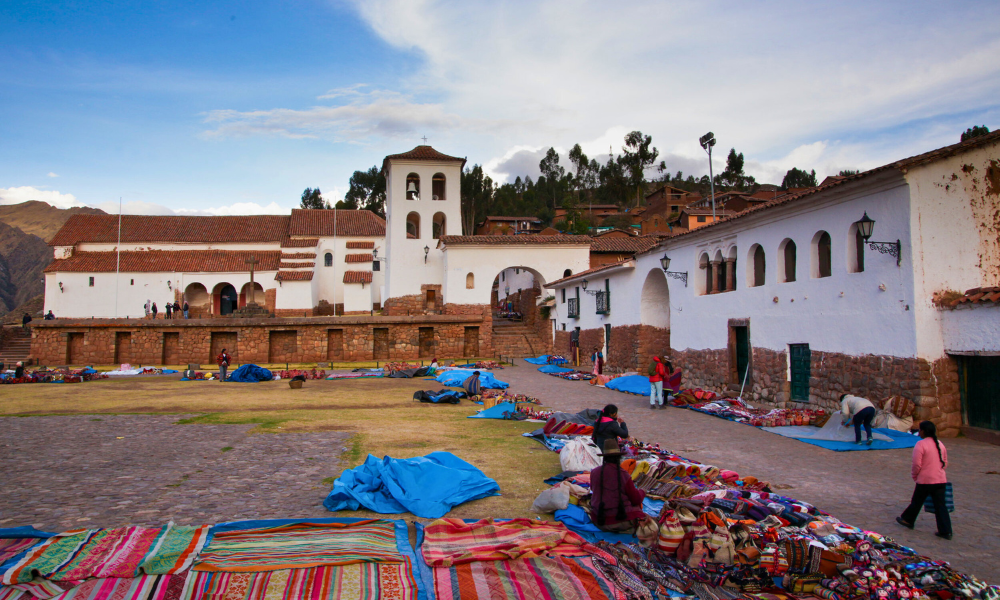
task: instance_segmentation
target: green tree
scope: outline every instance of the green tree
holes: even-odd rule
[[[539,168],[545,180],[545,184],[552,198],[551,206],[554,210],[561,195],[560,190],[561,184],[566,174],[565,168],[559,165],[559,158],[558,154],[553,147],[550,147],[546,153],[545,157],[539,162]],[[541,186],[541,177],[539,183]]]
[[[305,209],[327,209],[331,208],[330,204],[322,198],[320,189],[318,188],[306,188],[303,192],[301,196],[300,208]]]
[[[637,207],[640,203],[645,193],[645,170],[654,164],[659,154],[658,149],[651,146],[651,136],[644,135],[639,131],[633,131],[625,136],[625,143],[622,149],[624,153],[619,157],[626,177],[626,183]]]
[[[625,214],[618,214],[616,215],[612,215],[604,218],[600,225],[603,227],[609,227],[626,231],[632,231],[631,224],[632,226],[631,218]]]
[[[495,186],[491,178],[485,174],[481,166],[477,164],[470,169],[466,169],[462,172],[461,181],[462,231],[464,235],[473,235],[475,231],[475,225],[487,216],[495,194]]]
[[[982,126],[974,126],[968,129],[962,133],[960,141],[962,142],[978,137],[985,135],[989,133],[989,129],[984,125]]]
[[[781,185],[781,189],[786,190],[792,188],[814,187],[818,184],[815,170],[808,172],[796,168],[792,168],[786,172]]]
[[[337,203],[337,208],[354,209],[363,208],[371,211],[384,218],[385,216],[384,208],[386,196],[386,181],[376,165],[365,171],[358,170],[354,172],[349,181],[349,189],[343,201]]]
[[[738,153],[732,148],[727,158],[727,164],[726,168],[718,177],[718,185],[728,190],[746,191],[750,191],[756,184],[755,178],[746,174],[744,170],[744,166],[745,162],[743,153]]]
[[[860,170],[844,169],[840,171],[839,170],[838,176],[844,177],[856,175],[860,173]]]

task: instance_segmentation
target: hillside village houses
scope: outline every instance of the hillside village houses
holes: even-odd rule
[[[385,158],[382,172],[387,178],[386,221],[367,211],[294,210],[290,216],[238,217],[122,217],[121,269],[115,310],[117,216],[74,216],[51,241],[56,259],[46,271],[45,306],[61,318],[39,324],[33,334],[33,356],[44,363],[206,362],[224,343],[239,361],[263,362],[397,359],[579,352],[585,365],[593,348],[602,348],[612,371],[643,370],[653,354],[669,355],[685,372],[685,385],[732,390],[755,402],[806,403],[831,408],[843,391],[881,398],[898,394],[915,400],[919,417],[935,420],[946,436],[966,425],[1000,431],[1000,287],[1000,229],[1000,134],[994,133],[797,192],[731,200],[747,204],[738,212],[720,212],[718,221],[644,235],[621,231],[594,237],[557,234],[461,235],[460,179],[465,160],[423,146]],[[147,299],[163,302],[187,299],[196,318],[171,321],[136,319]],[[670,189],[660,199],[697,218],[704,208]],[[520,319],[510,320],[495,311],[502,300],[517,307]],[[554,295],[549,321],[535,306]],[[250,298],[272,317],[245,310]]]

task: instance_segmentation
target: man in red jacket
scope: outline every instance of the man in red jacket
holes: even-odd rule
[[[220,368],[220,381],[225,382],[227,378],[227,369],[231,362],[231,356],[227,352],[224,347],[221,352],[217,358],[217,362]]]

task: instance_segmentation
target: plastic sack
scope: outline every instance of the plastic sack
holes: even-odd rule
[[[532,506],[532,511],[540,513],[553,513],[557,510],[562,510],[567,508],[569,504],[570,492],[568,486],[558,485],[544,491],[537,497]]]
[[[579,471],[588,472],[599,466],[601,462],[597,447],[593,443],[590,438],[585,438],[579,437],[568,441],[560,452],[560,460],[562,471]]]

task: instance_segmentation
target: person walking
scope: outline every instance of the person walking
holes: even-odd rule
[[[871,445],[873,441],[871,425],[876,413],[874,406],[869,400],[848,394],[843,394],[840,399],[841,401],[841,412],[842,424],[846,427],[852,420],[855,430],[856,444],[861,444],[861,427],[864,426],[867,438],[867,444]]]
[[[165,319],[171,319],[172,317],[173,304],[169,301],[165,304]]]
[[[187,301],[185,299],[183,306],[183,318],[188,320],[189,316],[189,305]]]
[[[30,327],[29,325],[32,320],[30,313],[24,312],[22,319],[22,327],[25,332],[30,332]]]
[[[919,426],[919,434],[921,438],[914,447],[912,457],[911,476],[915,483],[915,488],[909,505],[896,520],[900,524],[910,529],[914,529],[916,519],[928,496],[932,499],[937,528],[935,535],[944,539],[951,540],[953,536],[952,525],[946,503],[947,476],[945,470],[947,466],[947,449],[937,438],[935,424],[930,421],[922,421]]]
[[[227,378],[227,369],[231,362],[231,356],[227,353],[227,349],[223,348],[221,352],[216,359],[220,369],[220,381],[225,382]]]
[[[654,356],[649,366],[648,371],[650,386],[650,409],[664,408],[663,395],[663,381],[666,375],[666,371],[659,356]]]
[[[157,306],[155,302],[152,302],[151,307],[152,318],[154,321],[157,317],[158,310]]]
[[[593,365],[593,375],[599,375],[603,374],[604,360],[603,354],[599,348],[595,347],[593,352],[591,358]]]
[[[594,444],[599,448],[603,448],[605,441],[611,439],[617,441],[618,438],[627,439],[630,437],[627,425],[624,419],[619,415],[619,411],[617,406],[613,404],[608,404],[604,408],[596,420],[594,426],[594,431],[592,437]]]

